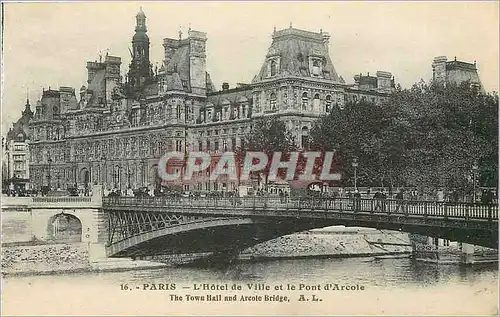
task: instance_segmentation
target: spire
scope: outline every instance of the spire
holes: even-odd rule
[[[142,7],[140,7],[140,9],[137,15],[136,16],[136,27],[135,31],[138,32],[147,32],[146,23],[146,16],[144,12],[142,11]]]
[[[182,38],[182,31],[180,26],[179,28],[179,40],[183,39]]]
[[[32,116],[33,114],[29,101],[29,88],[27,88],[27,96],[26,100],[25,109],[22,113],[23,116]]]
[[[294,27],[293,26],[291,21],[289,27],[290,28]]]
[[[138,13],[136,16],[137,17],[144,17],[144,18],[146,17],[144,12],[143,11],[142,7],[141,5]]]

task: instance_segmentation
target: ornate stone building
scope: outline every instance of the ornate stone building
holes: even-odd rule
[[[46,89],[36,107],[36,113],[30,124],[31,173],[34,184],[39,187],[50,182],[51,188],[83,187],[101,182],[107,188],[123,189],[155,185],[158,159],[167,151],[203,150],[213,154],[237,148],[250,130],[251,120],[265,116],[278,116],[301,143],[305,140],[315,120],[335,107],[343,107],[346,102],[364,99],[380,102],[387,98],[394,86],[394,80],[389,72],[377,72],[377,76],[355,76],[355,84],[347,84],[337,73],[328,54],[329,34],[322,32],[317,33],[291,28],[273,32],[271,44],[262,67],[250,84],[239,84],[234,89],[225,83],[220,91],[216,90],[206,70],[206,33],[190,30],[187,38],[163,39],[164,59],[160,68],[153,68],[149,58],[149,39],[147,35],[146,17],[142,10],[137,14],[135,33],[132,40],[132,59],[126,79],[120,76],[121,58],[107,55],[101,60],[87,63],[88,77],[87,86],[82,86],[77,96],[74,88],[62,87],[58,90]],[[222,184],[207,181],[189,189],[208,190],[233,189],[237,184]]]
[[[6,138],[2,138],[2,183],[5,189],[9,188],[18,190],[19,189],[30,189],[30,181],[29,158],[30,156],[28,143],[29,133],[29,125],[30,121],[33,117],[33,113],[28,99],[27,97],[25,108],[21,115],[20,119],[15,122],[8,132]]]
[[[433,81],[444,84],[451,83],[458,85],[465,81],[469,81],[471,85],[476,87],[483,91],[484,91],[476,66],[476,62],[472,63],[461,61],[457,61],[456,56],[453,61],[448,61],[446,56],[439,56],[435,57],[432,65],[433,71]]]

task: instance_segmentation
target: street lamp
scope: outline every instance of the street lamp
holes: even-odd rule
[[[106,156],[102,156],[101,159],[103,162],[103,170],[101,174],[101,182],[104,187],[108,186],[107,185],[107,171],[106,160]]]
[[[130,170],[130,167],[127,167],[127,173],[126,173],[128,180],[128,189],[132,188],[131,187],[130,182],[130,176],[133,175],[133,171]]]
[[[57,172],[56,177],[58,181],[57,184],[57,188],[60,189],[60,181],[61,177],[60,172]]]
[[[357,172],[358,162],[357,158],[354,158],[352,164],[352,165],[354,169],[354,188],[356,192],[357,189]]]
[[[74,187],[76,191],[78,187],[77,182],[77,164],[76,159],[75,157],[74,166],[74,172],[73,170],[74,178]]]
[[[49,156],[48,163],[48,176],[47,174],[48,182],[48,188],[50,191],[51,187],[51,166],[52,160]]]
[[[121,166],[117,166],[119,165],[115,166],[115,169],[113,173],[114,181],[116,190],[118,188],[118,184],[120,176],[120,172]],[[121,181],[120,183],[120,191],[121,189]]]
[[[477,202],[476,201],[476,174],[478,170],[478,166],[476,160],[473,164],[472,168],[473,178],[473,203]]]

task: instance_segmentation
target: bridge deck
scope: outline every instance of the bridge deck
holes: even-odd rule
[[[175,199],[164,197],[108,197],[103,199],[103,210],[109,214],[109,254],[117,254],[139,244],[166,234],[178,234],[190,226],[206,226],[205,221],[220,221],[226,219],[246,219],[254,223],[284,224],[289,223],[291,228],[298,226],[311,228],[335,225],[362,226],[392,230],[400,230],[434,236],[440,236],[448,239],[498,248],[498,206],[461,203],[457,204],[429,201],[412,201],[338,198],[334,199],[301,199],[289,201],[278,198],[267,198],[253,197],[249,198],[203,199]],[[173,229],[181,225],[186,225],[185,229],[178,228],[178,232]]]
[[[108,197],[103,199],[103,205],[105,209],[117,209],[124,210],[133,207],[134,211],[149,210],[159,207],[168,211],[189,209],[216,210],[223,210],[231,214],[247,215],[244,211],[301,211],[364,212],[390,215],[395,214],[443,218],[457,218],[467,220],[477,220],[498,221],[498,205],[486,205],[467,203],[455,203],[428,201],[385,200],[340,198],[332,199],[302,199],[291,201],[278,198],[267,198],[253,197],[249,198],[201,199],[193,199],[185,198],[175,199],[164,197]]]

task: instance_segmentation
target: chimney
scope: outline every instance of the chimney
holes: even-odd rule
[[[229,90],[229,84],[226,82],[225,81],[222,85],[222,90],[225,91]]]

